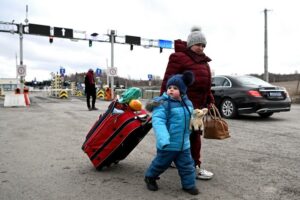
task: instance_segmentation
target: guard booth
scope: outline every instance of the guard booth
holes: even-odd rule
[[[13,91],[18,87],[19,79],[17,78],[0,78],[0,88],[2,88],[2,93],[3,95],[4,91]]]

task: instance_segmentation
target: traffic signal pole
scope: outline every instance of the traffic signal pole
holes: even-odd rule
[[[19,26],[19,31],[20,47],[20,64],[22,67],[23,63],[23,27],[22,22]],[[20,89],[21,93],[23,93],[25,78],[24,76],[20,76]]]
[[[114,67],[114,42],[115,34],[115,30],[111,30],[110,32],[111,46],[111,68]],[[111,96],[113,100],[114,98],[114,76],[111,76]]]

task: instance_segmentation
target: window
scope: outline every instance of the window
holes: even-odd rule
[[[224,79],[223,86],[226,87],[231,87],[231,84],[229,80],[228,79]]]
[[[212,81],[213,86],[216,87],[221,87],[223,85],[224,79],[223,77],[214,77]]]
[[[213,87],[231,87],[232,84],[231,83],[226,77],[213,77],[212,82]]]

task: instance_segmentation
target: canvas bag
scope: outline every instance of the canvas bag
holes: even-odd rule
[[[228,126],[227,122],[223,119],[222,118],[218,110],[214,104],[213,105],[211,109],[210,108],[204,120],[204,135],[203,137],[207,139],[225,139],[230,137],[229,133]]]
[[[141,89],[140,89],[136,87],[133,87],[129,88],[123,92],[120,99],[119,100],[120,103],[127,103],[129,104],[131,100],[135,99],[139,99],[140,98],[142,94]]]

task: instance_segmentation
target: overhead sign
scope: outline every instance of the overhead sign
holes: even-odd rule
[[[158,45],[160,48],[165,48],[172,49],[172,46],[173,42],[168,40],[159,40]]]
[[[111,67],[109,68],[108,69],[108,75],[111,76],[117,76],[117,68],[115,67]]]
[[[54,27],[54,36],[56,37],[69,38],[73,38],[73,29],[63,28],[58,27]]]
[[[125,43],[139,45],[141,44],[141,37],[131,36],[126,35],[125,38]]]
[[[20,76],[26,76],[26,65],[17,65],[17,75]]]
[[[35,24],[30,24],[28,25],[29,31],[28,29],[29,33],[30,34],[35,34],[39,35],[50,36],[50,26]]]

